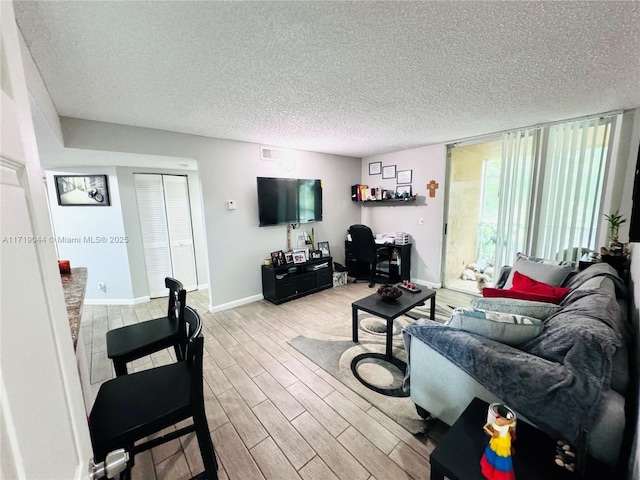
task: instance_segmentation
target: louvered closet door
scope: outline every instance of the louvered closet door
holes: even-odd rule
[[[172,264],[174,277],[182,282],[185,289],[189,291],[197,289],[197,284],[190,209],[187,176],[163,175],[165,203]]]
[[[140,224],[142,236],[148,283],[150,297],[155,298],[169,295],[164,283],[165,276],[174,276],[172,266],[163,183],[162,175],[153,174],[134,174]]]

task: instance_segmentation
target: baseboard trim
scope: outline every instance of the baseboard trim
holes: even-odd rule
[[[233,308],[260,300],[264,298],[262,294],[258,294],[253,296],[247,297],[230,302],[215,306],[211,304],[209,306],[209,311],[212,313],[218,312]]]
[[[197,289],[200,290],[207,289],[209,288],[208,283],[204,283],[206,284],[197,285]]]
[[[85,299],[84,302],[85,305],[134,305],[147,302],[151,300],[149,296],[144,296],[131,299]]]
[[[425,286],[432,289],[437,289],[442,288],[442,282],[436,283],[420,279],[411,279],[412,283],[413,283]]]

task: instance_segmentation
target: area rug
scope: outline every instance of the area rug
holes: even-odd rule
[[[357,356],[368,353],[385,354],[385,341],[386,321],[365,312],[359,311],[359,343],[354,343],[351,339],[351,316],[345,312],[337,314],[333,322],[323,326],[311,336],[298,336],[287,342],[331,375],[372,404],[410,432],[415,434],[426,432],[428,425],[417,413],[411,398],[385,395],[369,389],[356,379],[351,368],[353,359]],[[403,374],[396,366],[388,362],[369,359],[358,364],[358,374],[370,384],[387,390],[401,389]],[[401,330],[415,320],[408,316],[401,316],[393,322],[393,357],[406,363],[407,357],[402,340]],[[446,305],[442,307],[436,305],[436,321],[443,323],[450,317],[452,308]],[[429,306],[412,310],[412,317],[429,317]]]

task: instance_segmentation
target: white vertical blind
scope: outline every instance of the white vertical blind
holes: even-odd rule
[[[174,278],[179,279],[188,291],[195,290],[197,286],[197,282],[190,209],[187,176],[163,175],[164,193],[166,208],[166,213],[173,271]]]
[[[517,252],[525,252],[529,231],[530,208],[535,164],[535,147],[537,135],[537,129],[532,130],[520,131],[506,133],[503,137],[502,160],[499,196],[496,249],[496,267],[499,268],[504,265],[511,265]]]
[[[595,250],[597,217],[599,211],[610,136],[611,117],[604,119],[596,118],[549,127],[549,137],[543,170],[542,194],[540,200],[540,219],[538,223],[534,254],[541,257],[562,260],[577,261],[583,253],[589,250]]]
[[[134,174],[140,224],[141,229],[149,293],[152,298],[166,296],[168,292],[164,283],[165,276],[173,276],[169,238],[166,215],[162,176],[154,174]]]

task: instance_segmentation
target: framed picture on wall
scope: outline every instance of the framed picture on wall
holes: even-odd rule
[[[396,176],[396,165],[391,165],[387,166],[382,167],[382,178],[385,179],[395,178]]]
[[[412,170],[405,170],[401,171],[397,171],[397,183],[400,184],[408,184],[412,183]]]
[[[54,175],[55,187],[59,206],[110,206],[110,201],[108,187],[107,175]]]
[[[369,175],[377,175],[381,174],[381,163],[383,162],[371,162],[373,163],[369,163]]]

